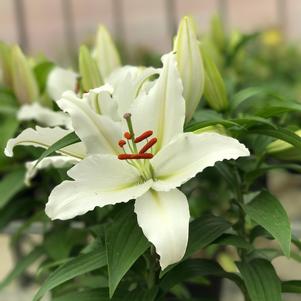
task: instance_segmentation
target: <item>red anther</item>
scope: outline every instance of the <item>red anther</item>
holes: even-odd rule
[[[134,142],[137,143],[141,142],[142,141],[149,137],[153,134],[153,131],[151,130],[147,130],[149,131],[146,131],[136,138],[135,138]]]
[[[145,153],[141,154],[133,154],[131,155],[131,159],[149,159],[153,158],[153,154],[149,153]]]
[[[153,138],[146,144],[145,145],[139,152],[139,154],[143,154],[147,152],[146,151],[150,149],[157,141],[157,138]]]
[[[131,134],[129,132],[125,132],[124,135],[125,138],[129,140],[130,138],[131,140]]]
[[[134,156],[131,154],[119,154],[118,157],[119,160],[123,160],[134,159],[132,157]]]
[[[141,154],[119,154],[118,157],[119,160],[124,160],[139,159],[137,160],[142,159],[149,159],[153,158],[153,154],[149,153],[145,153]]]
[[[119,140],[119,142],[118,143],[121,148],[126,144],[126,141],[124,140]]]
[[[151,153],[145,153],[141,154],[138,154],[140,160],[141,159],[149,159],[153,158],[154,155]]]

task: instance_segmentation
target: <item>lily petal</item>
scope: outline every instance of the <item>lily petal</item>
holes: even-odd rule
[[[137,199],[135,203],[135,211],[137,215],[138,223],[142,229],[144,234],[150,242],[154,244],[156,251],[160,256],[160,263],[162,270],[168,266],[181,260],[185,253],[188,240],[189,216],[190,218],[188,202],[185,195],[177,189],[175,189],[168,192],[159,192],[152,190],[149,191]]]
[[[158,73],[158,70],[154,68],[148,68],[129,66],[125,66],[118,69],[112,73],[107,82],[111,84],[114,88],[113,98],[118,105],[118,112],[121,117],[127,112],[135,99],[140,93],[144,91],[144,85],[150,77]]]
[[[51,167],[60,168],[70,166],[79,162],[79,159],[73,158],[75,157],[61,156],[52,156],[44,158],[40,161],[38,165],[36,165],[36,164],[38,160],[28,162],[27,161],[25,165],[27,170],[25,176],[25,181],[26,185],[30,185],[31,179],[37,174],[38,170],[46,169],[47,168],[53,166]]]
[[[207,167],[212,166],[218,161],[227,160],[249,155],[249,150],[236,139],[218,134],[213,132],[200,134],[186,133],[181,135],[158,153],[151,161],[157,181],[154,182],[153,187],[156,190],[162,191],[167,191],[179,186],[187,181],[203,170]]]
[[[55,112],[45,107],[42,107],[39,103],[35,102],[36,103],[30,104],[22,105],[19,111],[18,110],[17,118],[20,120],[34,120],[40,123],[50,127],[60,125],[66,125],[69,129],[71,125],[71,121],[69,117],[70,116],[68,116],[62,112]]]
[[[57,101],[61,97],[64,92],[69,90],[74,91],[75,91],[77,83],[78,76],[75,72],[58,67],[54,67],[50,72],[47,79],[47,84],[46,88],[47,92],[51,98]]]
[[[65,136],[72,132],[72,130],[66,130],[58,127],[52,128],[45,128],[37,126],[35,129],[31,128],[27,128],[22,132],[15,138],[9,139],[5,148],[5,155],[9,157],[13,157],[13,150],[15,146],[20,145],[34,146],[35,147],[47,148]],[[83,159],[86,155],[85,148],[83,144],[79,142],[68,146],[61,149],[57,152],[65,155],[79,159]]]
[[[78,98],[71,90],[64,93],[62,98],[58,102],[59,107],[65,112],[69,114],[71,118],[73,127],[76,133],[86,146],[88,154],[117,154],[121,151],[118,147],[118,143],[121,135],[121,128],[119,123],[112,121],[109,117],[100,115],[93,111],[91,107],[86,102]]]
[[[162,57],[163,67],[160,76],[147,95],[143,95],[137,99],[131,110],[134,129],[138,135],[139,134],[147,130],[153,130],[154,134],[158,139],[158,141],[154,148],[155,153],[171,141],[174,137],[183,132],[183,128],[185,116],[185,102],[182,95],[183,89],[182,83],[177,68],[174,54],[170,53]]]
[[[46,214],[53,219],[69,219],[92,210],[97,206],[102,207],[106,205],[120,203],[139,197],[147,191],[151,185],[153,181],[142,182],[139,174],[135,168],[123,161],[118,160],[117,157],[109,155],[92,155],[79,163],[69,170],[68,175],[75,181],[65,181],[56,187],[51,193],[46,208]]]
[[[120,121],[120,118],[118,114],[118,107],[116,102],[112,97],[113,92],[113,88],[110,84],[106,84],[98,88],[92,89],[87,93],[86,92],[83,96],[83,100],[87,102],[94,112],[101,115],[105,115],[116,121]]]

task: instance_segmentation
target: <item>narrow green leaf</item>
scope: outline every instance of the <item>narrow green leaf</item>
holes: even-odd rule
[[[179,283],[183,282],[196,277],[205,276],[214,276],[231,279],[241,288],[243,288],[243,283],[239,276],[233,273],[228,273],[223,270],[220,265],[213,261],[205,259],[190,259],[192,260],[187,260],[179,264],[171,271],[165,275],[162,279],[160,283],[160,287],[166,292],[170,290],[174,286]]]
[[[296,293],[301,294],[301,281],[299,280],[292,280],[290,281],[286,281],[282,282],[282,292],[291,293]]]
[[[80,141],[80,140],[76,134],[74,132],[68,134],[53,144],[47,149],[43,152],[37,161],[36,165],[38,165],[39,162],[46,157],[63,148],[76,143]]]
[[[223,234],[227,230],[231,227],[231,224],[227,222],[224,218],[211,215],[209,215],[204,217],[204,216],[199,218],[195,220],[190,224],[189,235],[189,239],[187,248],[185,258],[189,257],[199,250],[207,246]]]
[[[73,292],[60,296],[53,298],[52,301],[101,301],[109,301],[108,290],[106,289],[94,289],[92,290],[87,290],[75,292]]]
[[[250,244],[245,240],[241,237],[233,234],[222,234],[220,237],[213,242],[214,244],[225,245],[230,245],[234,246],[238,248],[250,250],[253,248],[251,244]]]
[[[40,288],[34,297],[33,301],[36,301],[41,299],[45,293],[54,288],[65,282],[70,280],[78,276],[95,270],[104,267],[107,263],[105,250],[101,249],[98,249],[93,252],[81,255],[69,261],[65,264],[60,267],[51,274],[46,280]]]
[[[198,122],[191,124],[185,128],[185,132],[192,132],[202,128],[214,125],[216,125],[220,124],[226,127],[227,128],[234,126],[242,127],[239,124],[230,120],[216,119],[214,119],[212,120]]]
[[[286,212],[279,201],[272,195],[268,191],[263,191],[258,195],[249,203],[243,206],[245,212],[257,223],[267,230],[279,243],[282,249],[284,254],[289,257],[290,256],[291,234],[291,229],[287,213]]]
[[[243,279],[247,288],[251,301],[281,301],[281,284],[279,279],[272,265],[269,261],[262,259],[256,259],[249,262],[238,262],[237,265],[241,273]]]
[[[259,110],[261,111],[256,112],[256,115],[259,116],[266,118],[281,115],[287,112],[301,112],[301,104],[296,102],[290,101],[286,101],[282,100],[282,101],[273,102],[268,106],[266,108]]]
[[[24,182],[25,169],[23,167],[21,168],[13,171],[7,174],[1,179],[0,184],[0,209],[4,207],[25,185]]]
[[[149,243],[143,234],[141,229],[137,223],[136,217],[134,213],[133,206],[128,206],[118,217],[106,233],[106,244],[108,264],[109,285],[110,297],[112,297],[121,279],[139,257],[146,251],[149,246]]]
[[[246,101],[247,101],[251,98],[261,94],[266,94],[267,92],[267,90],[261,87],[248,87],[248,88],[241,90],[233,96],[233,98],[231,101],[231,106],[234,110],[235,109]]]
[[[18,277],[30,266],[38,259],[44,254],[44,249],[39,246],[35,248],[29,253],[24,257],[17,262],[14,268],[0,283],[0,289],[2,289],[9,284],[15,279]]]
[[[250,129],[249,132],[272,137],[275,138],[280,139],[287,142],[300,149],[301,149],[301,138],[293,132],[289,130],[283,128],[273,129],[264,129],[258,128],[260,129]]]

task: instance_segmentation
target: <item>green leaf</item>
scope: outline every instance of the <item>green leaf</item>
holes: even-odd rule
[[[55,66],[54,63],[47,61],[43,61],[45,62],[40,63],[34,67],[33,71],[39,87],[40,93],[42,94],[45,90],[47,82],[47,79],[50,72],[54,67]]]
[[[54,288],[65,282],[70,280],[78,276],[98,269],[104,267],[107,263],[105,250],[101,249],[98,249],[93,252],[81,255],[69,261],[65,264],[60,267],[51,274],[46,280],[40,288],[34,297],[33,301],[40,300],[45,293]]]
[[[253,220],[264,228],[279,242],[284,254],[288,257],[290,256],[291,234],[291,229],[287,213],[286,212],[279,201],[272,195],[268,191],[263,191],[258,195],[249,203],[243,206],[244,210],[247,214]]]
[[[296,293],[301,294],[301,281],[299,280],[292,280],[290,281],[286,281],[282,282],[282,292],[291,293]]]
[[[133,206],[129,206],[122,211],[118,218],[116,217],[114,222],[106,233],[106,244],[108,264],[109,285],[110,297],[112,297],[121,279],[139,257],[146,251],[149,246],[149,243],[137,223],[136,216],[134,213]]]
[[[296,102],[282,100],[282,101],[273,102],[268,106],[266,108],[259,110],[261,111],[256,112],[256,115],[259,116],[266,118],[281,115],[288,112],[301,112],[301,104]]]
[[[281,301],[281,284],[279,279],[272,265],[269,261],[262,259],[256,259],[249,262],[238,262],[237,265],[241,273],[243,279],[247,288],[251,301]]]
[[[230,245],[234,246],[238,248],[250,250],[253,248],[251,244],[250,244],[245,240],[241,237],[233,234],[222,234],[220,237],[213,242],[214,244],[225,245],[225,246]]]
[[[272,137],[275,138],[280,139],[287,142],[300,149],[301,149],[301,138],[293,132],[289,130],[283,128],[273,129],[264,129],[258,128],[260,129],[250,129],[249,132]]]
[[[241,90],[237,93],[236,93],[231,101],[231,107],[234,109],[238,107],[241,104],[253,97],[262,94],[266,94],[267,92],[267,90],[265,88],[261,87],[248,87],[248,88]]]
[[[223,270],[216,262],[210,260],[204,259],[190,259],[192,260],[187,260],[179,264],[171,271],[165,275],[162,279],[160,283],[160,287],[166,292],[170,290],[175,285],[196,277],[205,276],[214,276],[231,279],[241,288],[243,288],[243,283],[239,276],[233,273],[228,273]]]
[[[189,239],[187,249],[185,254],[185,258],[189,257],[201,249],[207,246],[219,237],[226,231],[231,227],[231,224],[227,222],[224,218],[211,215],[207,215],[209,216],[204,216],[199,218],[195,220],[190,224],[189,235]]]
[[[6,174],[1,180],[0,183],[0,209],[4,207],[25,185],[24,182],[25,169],[23,167],[19,169],[18,169]]]
[[[220,124],[227,128],[235,126],[241,127],[239,124],[230,120],[216,119],[211,120],[198,122],[191,124],[185,128],[185,132],[192,132],[202,128],[214,125],[216,125]]]
[[[35,248],[29,253],[17,262],[14,268],[0,283],[0,289],[2,289],[9,284],[15,279],[18,277],[30,266],[44,254],[44,249],[39,246]]]
[[[53,144],[47,149],[43,152],[37,161],[36,165],[38,165],[38,163],[46,157],[63,148],[76,143],[80,141],[80,140],[76,134],[74,132],[68,134]]]
[[[108,290],[104,289],[95,289],[91,290],[87,290],[75,292],[73,292],[60,296],[53,298],[52,301],[108,301],[110,300],[108,296]]]

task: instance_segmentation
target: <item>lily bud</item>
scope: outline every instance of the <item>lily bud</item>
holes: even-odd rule
[[[10,87],[12,87],[12,83],[11,66],[11,47],[6,44],[2,42],[0,42],[0,82],[2,82],[5,86]]]
[[[292,160],[301,161],[301,155],[300,150],[295,147],[287,142],[278,139],[269,144],[266,148],[266,152],[274,157],[278,158],[282,160]],[[301,130],[299,130],[294,133],[300,137],[301,137]]]
[[[211,20],[210,35],[211,39],[214,44],[219,50],[223,50],[225,48],[226,38],[224,29],[220,18],[218,15],[214,15]]]
[[[101,75],[104,80],[116,69],[121,66],[120,56],[114,43],[112,38],[107,30],[104,26],[100,26],[97,33],[96,40],[95,48],[93,52],[93,56],[96,61]]]
[[[28,61],[18,46],[13,46],[11,56],[11,67],[13,87],[16,96],[21,103],[31,103],[39,98],[39,90],[38,85],[32,70]]]
[[[207,126],[194,131],[193,133],[196,134],[201,134],[207,132],[212,132],[220,134],[226,136],[228,136],[227,132],[223,125],[217,124],[218,125]]]
[[[199,103],[204,90],[204,82],[205,80],[203,62],[194,22],[192,18],[185,16],[180,23],[177,35],[174,42],[174,49],[178,66],[179,73],[183,83],[183,96],[186,102],[186,121],[190,120]]]
[[[100,73],[97,67],[97,65],[86,46],[82,46],[80,47],[79,60],[79,71],[81,76],[82,84],[84,91],[88,91],[91,89],[96,88],[102,85],[103,83]]]
[[[228,100],[225,85],[221,75],[217,67],[205,49],[202,49],[203,59],[204,59],[205,75],[205,84],[204,95],[210,107],[217,111],[222,111],[228,108]]]

